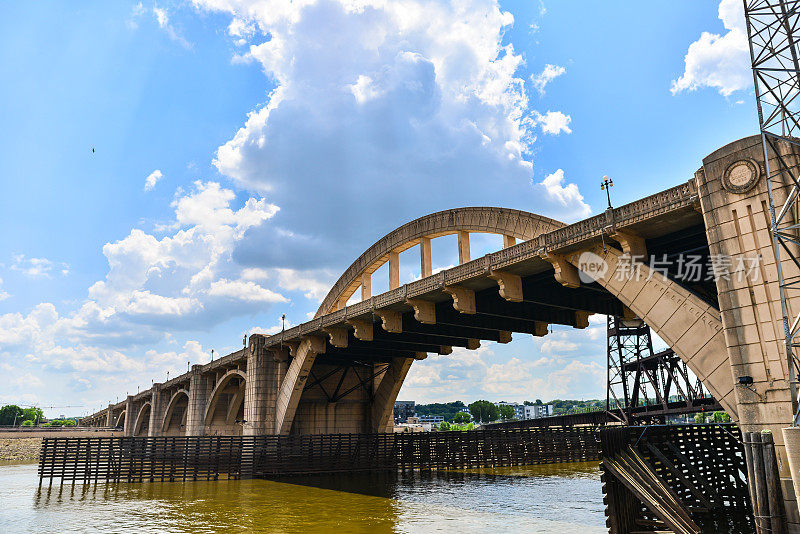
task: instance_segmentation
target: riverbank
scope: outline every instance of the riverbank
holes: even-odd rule
[[[6,463],[38,461],[43,437],[61,438],[90,437],[117,437],[123,435],[122,431],[117,430],[97,429],[35,429],[0,429],[0,462]]]
[[[18,438],[0,438],[0,462],[22,462],[38,460],[40,452],[42,439],[41,437],[22,437]]]

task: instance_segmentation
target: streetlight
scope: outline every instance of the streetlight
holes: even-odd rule
[[[605,190],[607,194],[608,205],[608,209],[612,209],[610,198],[610,188],[613,187],[613,181],[607,176],[603,176],[603,180],[601,183],[601,190]]]

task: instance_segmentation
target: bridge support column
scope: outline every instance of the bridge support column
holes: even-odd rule
[[[316,336],[304,337],[297,349],[293,351],[293,358],[281,382],[276,403],[275,434],[288,434],[293,423],[296,411],[308,377],[317,355],[325,351],[326,339]]]
[[[421,277],[424,278],[432,274],[431,237],[422,237],[420,240],[420,251],[421,273]]]
[[[123,435],[127,437],[133,436],[134,431],[135,421],[136,414],[133,413],[133,403],[132,398],[134,398],[130,395],[128,395],[125,404],[125,416],[123,429]]]
[[[788,369],[775,255],[770,229],[769,199],[761,140],[759,135],[733,142],[711,154],[703,160],[703,166],[695,175],[711,258],[718,258],[716,283],[725,342],[730,359],[729,369],[736,384],[742,376],[752,383],[736,386],[736,394],[740,425],[743,431],[752,432],[770,430],[773,436],[789,522],[800,532],[800,516],[796,505],[790,502],[794,497],[782,429],[792,423],[793,405],[789,388],[792,371]],[[782,266],[785,280],[798,279],[797,267],[782,251]],[[782,206],[790,187],[777,182],[773,184],[773,196],[776,206]],[[796,291],[787,293],[787,303],[791,317],[800,310],[800,299]],[[789,213],[783,224],[797,224],[796,214]],[[788,161],[796,165],[797,155],[790,154],[785,146]],[[773,171],[779,166],[778,159],[771,159],[770,165]]]
[[[244,406],[244,420],[243,435],[266,435],[275,433],[275,425],[276,405],[279,387],[287,366],[288,358],[288,350],[267,350],[264,345],[264,337],[260,335],[252,335],[250,339],[247,356],[247,373]]]
[[[164,412],[166,408],[163,404],[161,385],[160,383],[154,383],[152,387],[151,405],[148,432],[148,437],[155,437],[161,435],[163,424]]]
[[[393,358],[389,367],[380,380],[374,394],[370,414],[370,430],[377,433],[393,432],[393,408],[398,394],[412,363],[416,359],[424,359],[428,355],[424,353],[419,353],[413,358]]]
[[[471,260],[470,241],[469,232],[460,230],[458,233],[458,242],[459,264],[467,263]]]
[[[113,427],[114,425],[113,412],[113,405],[109,404],[107,409],[106,416],[106,422],[105,426],[109,428]]]
[[[189,399],[187,410],[186,436],[198,436],[204,434],[204,423],[205,413],[210,394],[213,388],[213,384],[209,378],[201,373],[202,365],[193,365],[191,369],[189,392]]]

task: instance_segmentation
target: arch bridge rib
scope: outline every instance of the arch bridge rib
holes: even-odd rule
[[[243,401],[246,379],[246,372],[236,369],[232,369],[227,372],[217,383],[212,392],[203,417],[204,425],[210,425],[221,396],[229,383],[235,378],[240,378],[241,382],[238,392],[232,400],[226,415],[226,424],[232,424],[239,407]]]
[[[152,405],[149,401],[142,404],[142,405],[139,409],[135,423],[133,429],[133,435],[137,436],[141,433],[142,427],[144,423],[144,416],[147,412],[148,419],[153,416],[152,411]]]
[[[505,245],[513,244],[515,240],[525,241],[564,226],[561,222],[529,212],[497,207],[465,207],[437,212],[418,218],[390,232],[371,246],[348,267],[329,292],[318,309],[315,318],[342,307],[361,285],[363,276],[370,275],[390,259],[390,254],[399,253],[418,244],[423,240],[462,232],[487,233],[505,236]],[[422,273],[423,278],[429,273]]]
[[[162,423],[162,432],[166,432],[169,428],[170,423],[178,402],[181,396],[185,396],[187,403],[187,411],[188,409],[189,392],[185,389],[179,389],[173,394],[168,402],[163,422]],[[184,419],[186,415],[184,412]]]

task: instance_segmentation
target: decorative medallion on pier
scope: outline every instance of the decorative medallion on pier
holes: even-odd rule
[[[723,176],[722,183],[724,188],[729,192],[741,194],[745,193],[754,187],[760,176],[760,167],[757,163],[750,159],[746,159],[737,161],[728,166]]]

